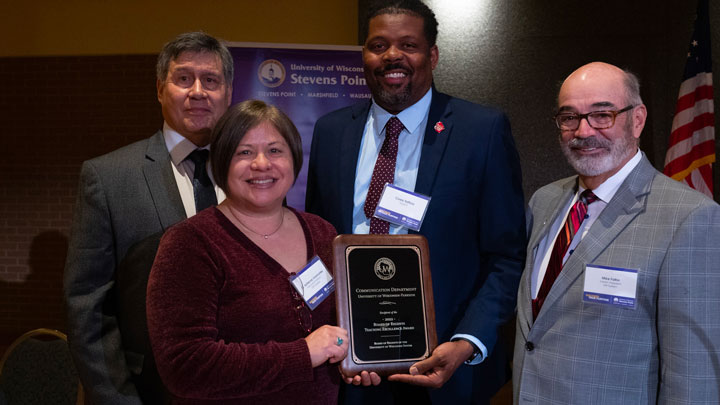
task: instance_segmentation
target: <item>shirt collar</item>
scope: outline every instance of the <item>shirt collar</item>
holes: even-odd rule
[[[619,171],[609,178],[594,190],[593,193],[601,200],[607,204],[612,199],[614,195],[633,169],[638,165],[642,157],[642,153],[639,149],[636,153]],[[578,193],[580,193],[586,189],[580,183]]]
[[[430,88],[421,99],[411,106],[402,111],[396,115],[406,129],[410,133],[414,133],[425,119],[428,115],[432,97],[432,91]],[[388,112],[378,105],[373,98],[371,109],[371,113],[374,119],[373,122],[375,134],[379,136],[382,132],[389,119],[395,115]]]
[[[163,128],[163,134],[166,146],[169,152],[172,162],[177,166],[181,164],[188,156],[192,152],[197,149],[209,149],[209,145],[202,148],[198,148],[196,145],[173,129],[164,121]]]

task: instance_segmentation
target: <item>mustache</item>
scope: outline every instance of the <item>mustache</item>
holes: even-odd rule
[[[574,149],[598,148],[611,149],[611,142],[609,141],[599,139],[593,136],[586,138],[574,138],[567,142],[567,147]]]
[[[412,72],[411,71],[410,67],[400,63],[392,63],[375,69],[375,74],[383,74],[389,71],[394,70],[404,70],[408,73]]]

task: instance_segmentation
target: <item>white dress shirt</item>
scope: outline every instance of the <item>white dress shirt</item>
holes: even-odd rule
[[[163,126],[163,136],[171,158],[173,172],[183,204],[186,215],[188,218],[196,214],[195,202],[192,181],[194,175],[195,165],[190,159],[185,158],[196,149],[209,149],[209,146],[199,148],[189,140],[174,130],[165,122]],[[222,202],[225,198],[224,192],[216,185],[211,172],[208,160],[208,164],[205,169],[214,185],[218,203]]]
[[[587,233],[592,225],[610,201],[630,173],[642,159],[642,153],[639,149],[634,156],[616,173],[592,191],[599,199],[588,205],[587,217],[582,222],[563,259],[563,265],[573,252],[582,239]],[[531,278],[531,285],[532,299],[536,298],[545,275],[555,241],[565,221],[570,210],[586,187],[582,183],[578,185],[578,190],[566,204],[564,210],[555,219],[546,237],[541,240],[536,251],[538,255],[542,255],[542,260],[535,260]]]

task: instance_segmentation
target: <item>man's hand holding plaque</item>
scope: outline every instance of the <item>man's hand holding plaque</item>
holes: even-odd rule
[[[468,359],[472,354],[474,350],[473,346],[468,342],[464,340],[456,340],[458,341],[447,342],[440,345],[435,349],[430,357],[414,364],[409,369],[407,374],[399,373],[388,376],[388,380],[433,388],[439,388],[451,378],[456,369]],[[381,382],[381,378],[377,373],[373,372],[362,371],[362,372],[351,377],[342,376],[345,382],[349,384],[366,386],[377,385]]]
[[[457,341],[446,342],[440,345],[435,349],[430,357],[414,364],[409,369],[409,374],[394,374],[389,376],[388,380],[429,387],[434,388],[439,388],[451,378],[456,369],[468,359],[473,354],[474,348],[470,343],[464,340],[455,340]]]

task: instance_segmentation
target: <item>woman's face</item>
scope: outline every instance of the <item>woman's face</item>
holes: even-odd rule
[[[228,199],[240,208],[251,211],[262,211],[275,209],[281,206],[284,198],[294,181],[294,175],[292,155],[288,145],[282,136],[270,122],[263,122],[247,132],[238,145],[230,164],[228,176]]]

